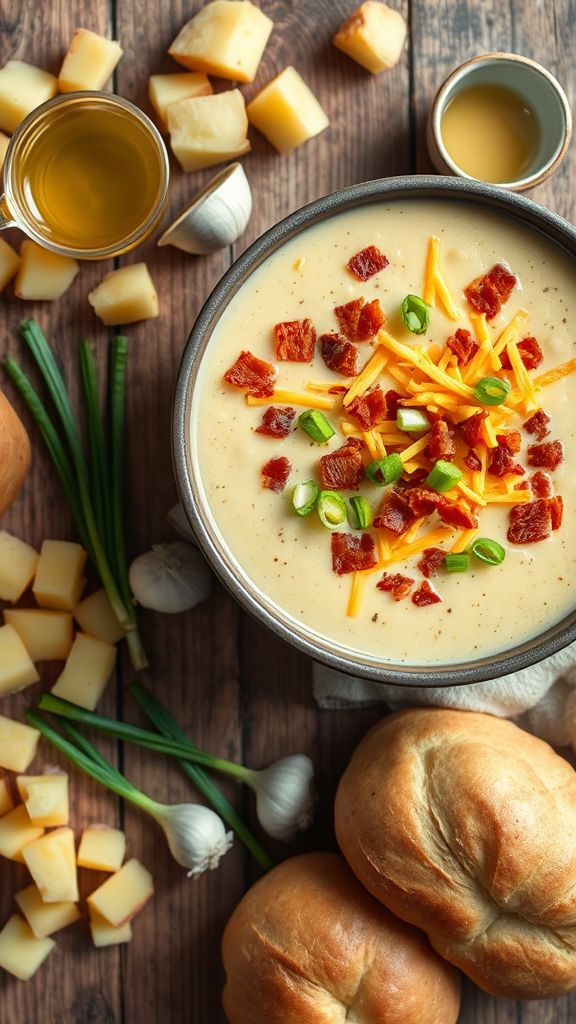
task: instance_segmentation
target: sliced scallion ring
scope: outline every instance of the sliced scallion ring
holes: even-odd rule
[[[440,493],[445,493],[455,487],[463,476],[462,471],[451,463],[444,460],[438,460],[426,478],[426,484],[434,490]]]
[[[398,453],[392,453],[388,455],[369,463],[365,468],[365,474],[370,481],[379,486],[385,486],[395,482],[401,478],[404,471],[404,467],[401,459]]]
[[[414,334],[424,334],[428,327],[430,318],[430,306],[420,297],[409,293],[402,302],[401,311],[403,321],[408,330]]]
[[[319,493],[319,488],[315,481],[310,480],[297,484],[292,493],[292,504],[294,512],[299,516],[304,517],[310,514],[314,510]]]
[[[304,412],[299,416],[298,421],[300,426],[308,436],[318,443],[325,443],[335,434],[335,430],[320,410],[311,409]]]
[[[397,413],[397,426],[399,430],[410,433],[426,432],[430,429],[431,425],[429,420],[425,414],[418,409],[407,407],[399,407]]]
[[[329,529],[335,529],[344,524],[347,520],[347,509],[345,500],[337,492],[329,490],[322,490],[319,495],[316,506],[319,518],[323,525]]]
[[[503,378],[489,377],[484,377],[479,380],[474,387],[474,396],[485,405],[494,406],[502,404],[506,399],[511,389],[511,385],[509,381]]]
[[[460,553],[451,553],[446,555],[444,559],[444,566],[447,572],[466,572],[469,568],[469,556],[468,552],[464,552]]]
[[[355,496],[349,499],[349,521],[351,526],[356,529],[363,529],[371,525],[372,519],[372,510],[366,498],[362,496]]]
[[[478,559],[486,564],[495,566],[501,564],[505,558],[505,550],[503,546],[496,541],[489,538],[477,538],[471,545],[469,549]]]

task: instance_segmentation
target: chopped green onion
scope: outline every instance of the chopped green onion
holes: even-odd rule
[[[397,412],[397,426],[399,430],[410,433],[426,432],[430,429],[431,425],[426,415],[418,409],[406,407],[400,407]]]
[[[355,496],[349,499],[350,510],[349,517],[350,525],[356,529],[362,529],[370,526],[372,519],[372,510],[366,498],[362,496]]]
[[[317,503],[317,511],[320,519],[324,526],[330,529],[334,529],[346,522],[347,518],[347,510],[345,501],[337,492],[329,490],[322,490],[319,495]]]
[[[312,479],[304,482],[297,484],[293,491],[292,498],[292,505],[295,513],[302,517],[309,515],[312,511],[316,503],[319,492],[319,487]]]
[[[479,380],[474,387],[474,396],[485,405],[494,406],[502,404],[506,399],[511,389],[511,385],[509,381],[503,378],[489,377],[484,377]]]
[[[462,477],[463,475],[462,471],[451,463],[444,460],[438,460],[426,478],[426,484],[437,492],[444,493],[454,488]]]
[[[429,324],[430,314],[430,306],[420,297],[409,293],[403,300],[401,308],[402,318],[405,325],[410,332],[414,334],[423,334],[427,329]]]
[[[365,467],[365,474],[370,481],[380,486],[384,486],[395,482],[403,476],[404,466],[398,453],[393,453],[380,459],[373,461]]]
[[[469,555],[466,551],[461,553],[457,553],[447,554],[444,559],[444,566],[447,572],[466,572],[469,568]]]
[[[318,443],[325,443],[335,434],[335,430],[320,410],[311,409],[302,413],[298,418],[298,422],[301,427],[312,439]]]
[[[481,561],[489,565],[499,565],[505,560],[505,549],[497,542],[488,538],[477,538],[471,545],[469,550]]]

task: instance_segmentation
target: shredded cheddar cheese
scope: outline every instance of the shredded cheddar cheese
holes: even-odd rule
[[[479,345],[486,345],[490,340],[490,333],[486,319],[485,313],[475,315],[471,315],[470,319]]]
[[[439,266],[441,240],[436,236],[430,236],[426,261],[423,294],[423,300],[432,306],[437,300],[449,318],[456,321],[460,318],[461,314],[450,293]]]
[[[411,349],[402,343],[397,341],[386,331],[381,329],[376,337],[379,344],[421,370],[432,380],[448,390],[466,397],[473,397],[473,389],[467,385],[457,382],[437,366],[424,354],[415,349]]]
[[[460,480],[456,486],[462,493],[466,497],[475,504],[481,506],[486,506],[486,500],[480,494],[469,487],[461,480]]]
[[[365,572],[357,571],[352,574],[352,584],[346,613],[348,617],[356,617],[359,611],[363,592],[366,580]]]
[[[435,546],[448,538],[455,530],[451,527],[440,527],[429,532],[410,544],[404,544],[396,548],[392,551],[388,560],[382,565],[377,566],[371,571],[375,571],[395,562],[404,560],[428,547]]]
[[[517,504],[529,502],[533,500],[533,494],[530,488],[516,491],[499,493],[485,491],[484,494],[485,499],[488,504]]]
[[[427,446],[429,439],[429,434],[426,434],[403,451],[399,453],[399,456],[404,465],[411,459],[422,452]]]
[[[262,398],[258,398],[251,395],[246,395],[246,401],[249,406],[258,406],[284,403],[322,410],[331,410],[335,408],[336,402],[336,398],[331,398],[295,392],[288,390],[279,389],[274,391],[273,395]]]
[[[472,528],[474,529],[463,530],[450,549],[450,553],[461,553],[465,551],[468,546],[474,539],[478,532],[478,528]]]
[[[516,341],[512,338],[508,343],[506,349],[518,386],[524,397],[527,411],[530,411],[538,407],[534,386],[523,363]]]
[[[387,353],[378,347],[371,358],[349,388],[343,399],[344,406],[347,407],[352,403],[354,399],[365,393],[368,389],[377,379],[386,365],[388,358]]]
[[[576,371],[576,357],[556,367],[537,377],[533,381],[533,385],[537,388],[545,387],[570,374]]]

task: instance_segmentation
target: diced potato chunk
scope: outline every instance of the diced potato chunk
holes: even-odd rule
[[[77,876],[74,834],[71,828],[59,828],[26,845],[22,850],[22,855],[30,873],[39,890],[42,900],[47,903],[68,902],[77,902],[79,898]]]
[[[82,633],[78,633],[75,638],[69,655],[63,670],[52,689],[52,694],[90,710],[94,710],[113,672],[117,652],[115,646]]]
[[[10,138],[6,135],[0,131],[0,170],[3,164],[6,153],[10,142]]]
[[[143,907],[154,892],[152,876],[142,864],[133,858],[107,880],[86,899],[91,914],[95,911],[111,924],[117,927],[132,919]]]
[[[39,731],[23,723],[14,721],[0,714],[0,767],[17,772],[25,772],[35,757],[40,735]]]
[[[33,663],[20,637],[12,625],[6,624],[0,628],[0,695],[16,692],[38,681],[39,676]]]
[[[20,266],[21,259],[17,252],[6,242],[0,238],[0,292],[4,289],[9,282],[16,274]],[[1,160],[0,162],[0,171],[1,169]]]
[[[171,104],[185,99],[212,94],[212,86],[205,74],[199,72],[158,75],[150,76],[148,89],[150,101],[156,113],[162,131],[168,131],[167,114],[167,107]]]
[[[34,975],[55,946],[55,942],[50,938],[36,938],[28,923],[18,914],[14,914],[8,921],[0,933],[0,967],[20,980],[27,981]]]
[[[93,825],[83,831],[77,857],[78,866],[96,870],[115,872],[120,869],[125,855],[126,843],[125,833],[109,826]]]
[[[104,918],[96,912],[92,910],[90,912],[90,929],[93,941],[95,947],[101,948],[128,942],[132,940],[132,930],[131,923],[128,921],[118,927],[113,926]]]
[[[24,803],[29,817],[34,824],[46,827],[50,827],[67,825],[69,820],[68,776],[63,774],[46,774],[39,776],[18,776],[17,781],[17,786],[20,796]]]
[[[38,609],[5,609],[4,614],[5,622],[13,626],[23,643],[32,661],[66,660],[73,640],[73,622],[71,613]]]
[[[10,133],[14,132],[22,120],[35,108],[57,94],[57,80],[55,76],[30,64],[17,60],[9,60],[0,71],[0,129]]]
[[[97,315],[105,325],[120,325],[157,317],[159,313],[158,296],[146,265],[142,262],[119,268],[109,272],[102,281],[88,296],[88,300]]]
[[[39,556],[35,549],[18,538],[5,531],[0,531],[0,598],[13,603],[17,602],[34,577],[36,570]]]
[[[274,147],[281,153],[285,153],[302,144],[328,127],[330,121],[314,95],[294,67],[287,67],[255,96],[246,109],[250,123],[260,130]]]
[[[76,260],[70,257],[51,252],[30,240],[25,240],[21,246],[20,252],[21,262],[15,279],[14,290],[17,297],[24,300],[45,300],[52,301],[60,298],[69,287],[79,271],[79,266]]]
[[[23,861],[22,851],[28,845],[44,835],[44,829],[31,822],[24,805],[22,803],[0,819],[0,855],[10,860]]]
[[[334,45],[372,73],[377,74],[392,67],[398,63],[406,35],[406,24],[401,14],[378,0],[366,0],[342,25],[333,40]]]
[[[38,604],[45,608],[68,611],[73,611],[78,603],[85,582],[84,575],[87,554],[80,545],[72,542],[45,540],[42,545],[33,588],[33,592]]]
[[[102,588],[80,602],[76,608],[74,616],[83,632],[111,644],[115,644],[126,635],[112,608],[105,590]]]
[[[175,60],[186,67],[240,82],[251,82],[254,78],[274,24],[262,11],[247,0],[214,0],[204,6],[181,30],[168,51]]]
[[[76,904],[72,902],[44,903],[36,885],[32,884],[15,894],[15,900],[33,932],[37,938],[44,938],[80,919],[81,915]]]
[[[66,92],[88,90],[101,90],[111,76],[123,53],[118,41],[110,40],[86,29],[81,28],[76,30],[64,59],[58,79],[59,92]]]
[[[0,778],[0,817],[10,812],[13,808],[14,804],[8,782],[7,778]]]
[[[250,150],[250,144],[247,138],[248,123],[244,99],[239,90],[235,89],[218,94],[184,100],[170,105],[167,112],[171,148],[185,172],[200,170],[242,155]]]

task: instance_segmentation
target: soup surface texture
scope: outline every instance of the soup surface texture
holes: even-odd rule
[[[385,570],[424,582],[417,566],[421,552],[366,575],[355,615],[348,614],[353,574],[336,575],[331,560],[331,534],[315,513],[300,518],[290,503],[295,484],[317,479],[320,457],[341,447],[346,440],[338,426],[349,417],[338,394],[333,409],[324,413],[337,432],[325,445],[318,445],[298,425],[299,406],[288,437],[278,439],[255,432],[273,399],[251,406],[242,391],[222,379],[243,349],[279,368],[275,387],[315,396],[308,383],[350,386],[351,381],[327,368],[316,345],[312,364],[275,359],[274,324],[310,318],[318,335],[339,331],[334,308],[359,297],[381,300],[388,334],[415,351],[440,350],[459,327],[475,334],[474,312],[462,290],[496,264],[506,264],[517,278],[515,287],[499,313],[485,323],[490,346],[522,308],[527,311],[525,335],[537,338],[545,358],[531,378],[576,357],[576,266],[567,254],[537,233],[507,217],[467,203],[416,201],[369,205],[338,215],[301,233],[270,257],[237,292],[217,325],[203,357],[193,395],[190,430],[190,452],[210,529],[229,560],[264,606],[281,610],[284,622],[297,631],[302,623],[324,645],[353,653],[367,664],[384,660],[418,666],[482,658],[526,641],[569,614],[576,601],[576,476],[574,472],[576,373],[569,374],[537,390],[538,403],[551,418],[546,442],[557,439],[565,446],[565,460],[549,474],[555,494],[563,495],[563,524],[540,543],[509,543],[510,496],[481,507],[469,505],[479,519],[478,537],[492,538],[506,550],[503,563],[493,567],[471,556],[468,572],[439,571],[430,582],[442,601],[419,608],[409,598],[396,601],[375,586]],[[439,238],[441,274],[458,308],[458,320],[448,317],[435,292],[426,333],[415,335],[404,326],[399,310],[406,294],[422,296],[430,236]],[[539,440],[521,429],[527,413],[520,411],[506,419],[501,429],[521,431],[523,448],[514,458],[527,472],[504,479],[485,474],[486,488],[510,493],[518,482],[527,497],[533,466],[526,467],[526,448]],[[389,265],[366,281],[357,280],[346,267],[351,256],[372,244],[388,257]],[[261,469],[268,460],[284,456],[291,462],[290,480],[281,494],[261,486]],[[342,491],[343,498],[364,494],[374,513],[389,490],[363,479],[358,490]],[[389,353],[389,361],[378,381],[384,390],[399,386],[387,370],[403,362]],[[378,347],[376,341],[359,343],[359,369],[365,365]],[[448,553],[463,531],[449,528],[439,545]],[[372,527],[367,530],[377,546],[386,534],[392,551],[399,538]],[[422,524],[421,535],[441,524],[433,517]],[[417,379],[412,369],[403,368],[408,379]],[[360,533],[344,523],[340,531]],[[511,401],[517,387],[512,376]]]

